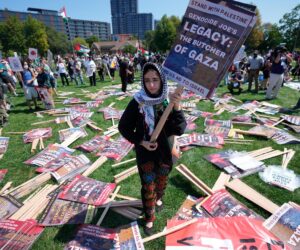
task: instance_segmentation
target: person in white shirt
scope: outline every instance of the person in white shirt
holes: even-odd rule
[[[89,56],[89,58],[87,62],[86,63],[86,73],[87,77],[89,77],[90,82],[90,86],[96,86],[96,65],[91,56]]]
[[[67,86],[69,86],[69,81],[68,81],[66,68],[62,58],[60,58],[57,65],[57,70],[61,78],[62,84],[64,87],[66,82]]]

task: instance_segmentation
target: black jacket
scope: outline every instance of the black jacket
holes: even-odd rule
[[[183,111],[177,111],[173,110],[169,116],[157,140],[158,146],[155,151],[149,151],[139,144],[143,140],[149,141],[150,137],[147,132],[147,126],[145,123],[143,115],[139,111],[139,106],[138,102],[133,98],[129,103],[122,116],[119,123],[118,127],[121,134],[129,141],[135,145],[136,155],[138,165],[145,163],[149,161],[160,161],[165,164],[172,165],[171,146],[167,138],[173,135],[183,135],[186,125],[186,123]],[[155,112],[155,124],[156,126],[163,112],[163,110]]]

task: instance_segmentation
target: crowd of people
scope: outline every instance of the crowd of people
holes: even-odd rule
[[[280,46],[263,55],[260,55],[259,51],[255,50],[249,57],[245,57],[240,61],[234,63],[230,68],[227,75],[225,77],[225,83],[232,94],[236,92],[239,94],[243,91],[242,84],[248,83],[246,92],[252,92],[256,94],[260,91],[266,91],[266,99],[269,100],[276,98],[281,87],[287,82],[293,79],[300,80],[300,53],[289,53],[285,47]],[[295,66],[291,65],[293,60],[295,61]],[[252,88],[254,82],[254,90]]]
[[[18,82],[25,93],[24,94],[29,110],[35,109],[39,109],[38,103],[39,95],[35,87],[46,88],[50,96],[57,93],[57,78],[61,80],[61,87],[66,87],[73,83],[78,87],[86,85],[85,79],[89,79],[89,86],[96,86],[98,81],[103,82],[107,79],[114,83],[116,74],[120,76],[123,92],[127,92],[127,85],[134,82],[135,73],[142,70],[143,66],[148,62],[156,63],[161,66],[166,56],[159,54],[152,54],[149,56],[138,54],[134,55],[126,54],[105,54],[101,55],[93,55],[79,56],[73,55],[65,57],[57,56],[52,62],[48,62],[45,58],[38,58],[35,60],[26,59],[22,60],[23,72],[13,72],[7,60],[3,59],[0,62],[0,99],[1,103],[0,108],[0,125],[6,125],[8,115],[7,112],[10,107],[11,102],[6,93],[10,93],[10,96],[17,96],[16,89]],[[265,91],[267,100],[276,98],[280,89],[286,81],[291,79],[300,80],[300,53],[289,53],[284,46],[280,46],[265,54],[260,54],[256,49],[249,57],[245,57],[240,61],[235,62],[229,69],[224,79],[225,83],[232,94],[236,93],[239,94],[244,91],[256,93],[260,91]],[[246,89],[242,88],[247,85]]]

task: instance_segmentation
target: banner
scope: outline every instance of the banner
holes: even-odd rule
[[[201,218],[196,222],[183,229],[171,234],[167,235],[166,240],[166,250],[185,249],[213,250],[218,249],[230,250],[245,249],[274,250],[291,249],[287,247],[284,249],[284,243],[262,226],[262,221],[259,220],[241,216],[242,217],[236,217],[224,218],[220,217],[214,218]],[[167,228],[173,227],[183,222],[180,221],[173,220],[168,222]]]
[[[22,65],[19,58],[17,57],[8,57],[9,63],[12,71],[16,72],[20,72],[23,71]]]
[[[38,50],[34,48],[29,48],[28,51],[28,58],[32,60],[33,60],[37,59],[38,55]]]
[[[254,6],[248,5],[249,9],[243,7],[239,7],[236,2],[215,1],[213,0],[190,0],[188,7],[182,21],[181,29],[177,36],[176,40],[163,66],[167,78],[177,82],[188,89],[205,97],[210,97],[232,63],[235,56],[252,29],[256,21],[255,13],[253,9]]]

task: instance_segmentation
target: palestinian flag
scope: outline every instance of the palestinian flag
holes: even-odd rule
[[[68,22],[68,19],[65,6],[63,7],[59,10],[59,15],[62,16],[62,17],[64,21],[64,22]]]
[[[145,56],[149,56],[149,51],[148,51],[143,48],[139,48],[137,51],[137,53],[142,55]]]
[[[74,46],[74,50],[77,52],[82,53],[89,53],[90,51],[91,50],[87,47],[83,45],[79,44],[75,44]]]

